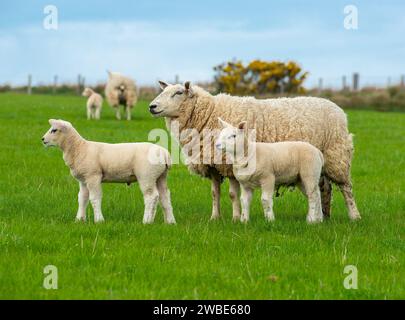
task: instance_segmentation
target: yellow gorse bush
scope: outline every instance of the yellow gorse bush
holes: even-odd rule
[[[227,62],[213,68],[216,72],[215,83],[218,91],[232,94],[241,95],[246,94],[257,95],[275,93],[304,93],[303,83],[309,73],[303,72],[300,66],[294,61],[287,62],[254,60],[245,65],[240,61]]]

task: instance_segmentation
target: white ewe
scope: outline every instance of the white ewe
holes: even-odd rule
[[[137,89],[134,80],[130,79],[130,78],[120,74],[120,73],[108,71],[109,78],[105,88],[105,96],[109,104],[115,109],[116,113],[116,117],[119,121],[121,118],[121,114],[119,108],[120,104],[124,106],[126,113],[127,120],[131,120],[131,110],[137,101]]]
[[[43,136],[42,141],[45,146],[58,146],[63,152],[63,158],[71,173],[79,181],[80,191],[78,195],[79,207],[76,218],[78,220],[86,220],[86,209],[89,199],[94,209],[94,222],[100,222],[104,221],[101,209],[102,189],[100,184],[104,182],[131,183],[138,181],[144,197],[145,205],[143,223],[153,223],[155,216],[157,204],[159,198],[164,211],[164,218],[166,223],[176,223],[173,215],[169,191],[167,186],[166,177],[171,163],[169,151],[161,147],[150,143],[129,143],[111,144],[89,141],[83,138],[68,121],[50,119],[49,122],[51,126],[50,130]]]
[[[242,189],[241,196],[242,209],[241,222],[249,222],[249,211],[253,190],[257,188],[262,188],[262,203],[265,216],[268,221],[274,221],[273,204],[273,198],[274,190],[280,185],[297,184],[308,199],[309,207],[307,217],[307,223],[319,222],[323,219],[319,186],[319,182],[324,161],[321,151],[308,143],[294,141],[271,143],[263,143],[251,141],[248,136],[246,122],[241,122],[237,128],[219,118],[220,123],[223,129],[219,135],[216,144],[216,148],[225,152],[230,156],[234,175],[240,184]]]
[[[86,87],[88,88],[85,88],[81,96],[88,97],[86,105],[87,109],[87,118],[88,120],[93,119],[99,120],[102,107],[103,100],[102,96],[94,91],[90,88]]]
[[[334,103],[326,99],[311,97],[283,98],[271,99],[256,99],[252,97],[236,97],[225,94],[212,95],[198,86],[192,86],[188,81],[183,85],[171,85],[164,82],[160,82],[163,92],[150,103],[150,112],[156,117],[164,117],[169,130],[172,129],[172,123],[177,123],[180,134],[194,128],[200,133],[206,130],[211,130],[219,129],[218,116],[235,126],[245,119],[251,127],[256,129],[258,142],[304,141],[310,143],[322,152],[325,160],[324,173],[321,183],[323,214],[329,217],[331,198],[331,181],[338,185],[345,199],[350,219],[359,219],[360,215],[353,196],[350,170],[354,151],[352,137],[348,130],[347,117],[343,110]],[[214,159],[210,162],[191,163],[188,165],[190,170],[204,177],[211,179],[213,201],[212,218],[219,218],[220,183],[224,177],[228,177],[230,181],[230,195],[233,205],[233,216],[236,221],[240,215],[240,207],[238,197],[239,185],[235,179],[230,165],[215,163]],[[180,144],[183,148],[190,140],[180,140]]]

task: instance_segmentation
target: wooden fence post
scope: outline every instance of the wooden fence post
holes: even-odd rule
[[[402,89],[403,88],[405,87],[405,75],[401,75],[400,85]]]
[[[32,93],[32,76],[30,73],[28,76],[27,92],[28,95],[31,95]]]
[[[353,73],[353,91],[358,91],[359,89],[359,73]]]
[[[323,89],[323,78],[319,78],[318,85],[318,94],[321,94]]]
[[[56,92],[57,87],[58,77],[56,74],[54,77],[53,86],[53,88],[52,91],[54,95]]]
[[[344,92],[347,88],[347,80],[346,76],[343,76],[342,79],[342,89]]]

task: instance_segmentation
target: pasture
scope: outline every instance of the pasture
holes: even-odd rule
[[[96,226],[92,221],[92,208],[88,207],[88,223],[75,223],[78,185],[63,162],[61,151],[54,148],[44,149],[40,139],[49,127],[47,118],[60,118],[70,121],[86,139],[110,142],[127,142],[146,141],[150,130],[157,127],[164,128],[164,120],[152,118],[147,109],[148,101],[140,101],[134,109],[132,122],[115,120],[113,110],[104,103],[101,121],[87,121],[85,114],[85,99],[81,97],[0,94],[0,299],[284,299],[405,299],[405,114],[364,111],[348,111],[350,129],[355,135],[355,155],[352,171],[355,196],[363,220],[350,223],[341,193],[335,188],[331,219],[320,225],[307,225],[305,221],[307,206],[305,198],[297,191],[285,193],[275,200],[276,223],[265,223],[257,191],[251,211],[251,222],[247,225],[231,222],[231,206],[227,191],[227,183],[222,186],[222,219],[209,222],[211,211],[210,182],[189,173],[184,165],[174,165],[168,179],[177,226],[164,225],[160,207],[155,224],[142,226],[143,198],[137,185],[103,184],[103,211],[106,222]],[[43,289],[43,267],[54,264],[58,269],[58,290]],[[345,265],[355,265],[358,270],[358,290],[348,290],[343,287]]]

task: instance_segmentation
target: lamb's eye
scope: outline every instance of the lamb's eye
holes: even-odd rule
[[[229,139],[233,139],[236,138],[236,134],[232,134],[234,135],[229,136]]]
[[[53,129],[49,132],[53,133],[57,132],[57,129]]]

